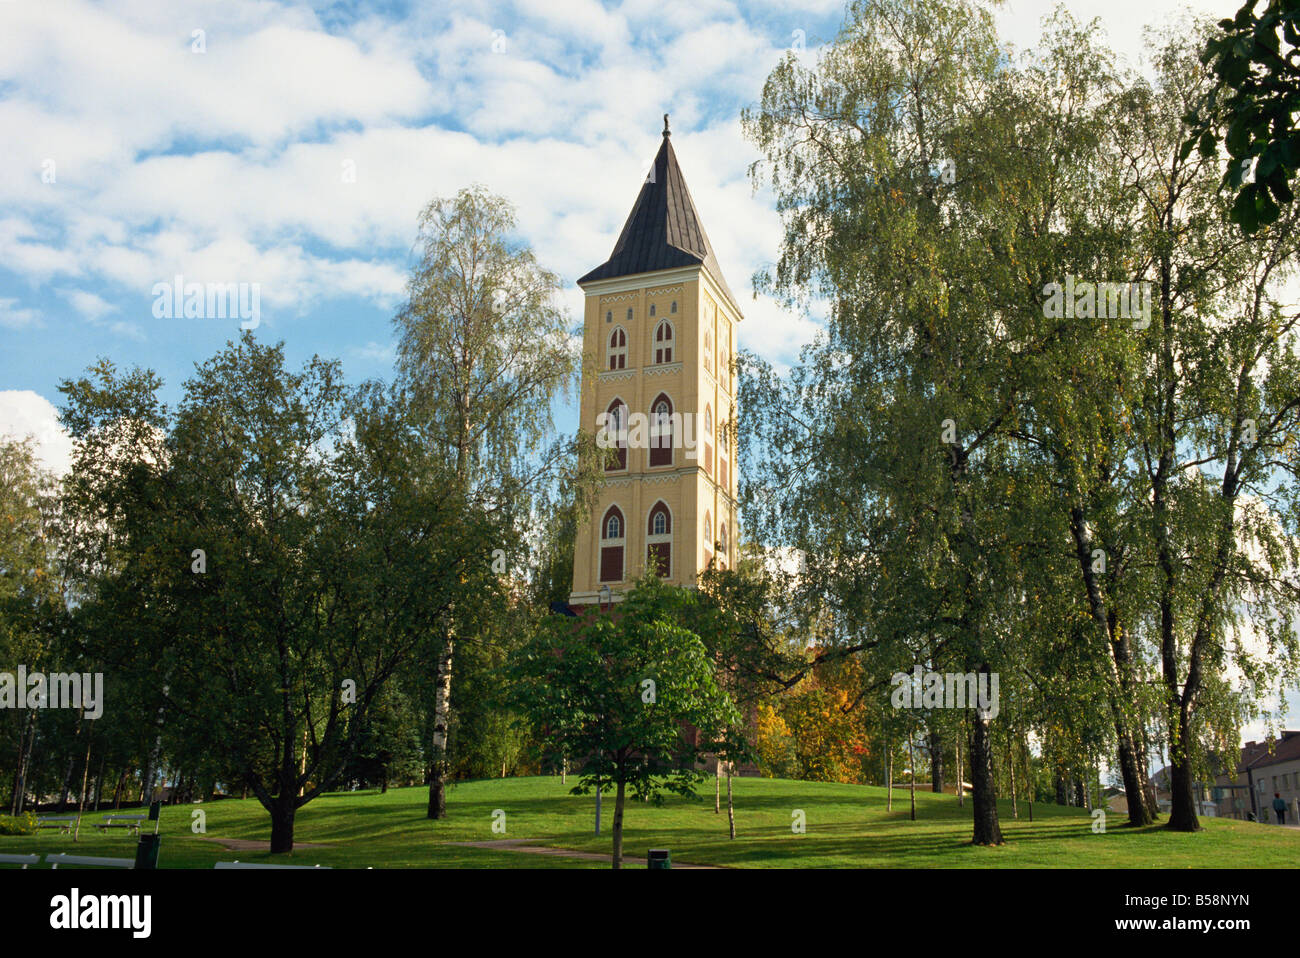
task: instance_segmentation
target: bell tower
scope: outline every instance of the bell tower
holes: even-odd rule
[[[580,404],[581,428],[603,434],[609,457],[592,512],[578,528],[571,605],[599,602],[607,585],[615,602],[632,579],[651,569],[672,585],[691,586],[712,560],[724,567],[732,565],[736,533],[736,454],[731,425],[736,415],[734,357],[741,311],[721,272],[677,160],[665,114],[662,143],[608,260],[577,281],[585,296],[584,355],[595,360],[584,373]]]

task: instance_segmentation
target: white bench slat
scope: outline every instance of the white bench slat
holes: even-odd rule
[[[312,865],[285,865],[250,863],[242,863],[237,860],[232,862],[218,862],[214,864],[215,869],[303,869],[311,870],[320,869],[328,869],[332,866]]]
[[[23,869],[26,869],[29,865],[40,864],[40,855],[36,853],[24,855],[16,854],[0,854],[0,864],[21,864]]]
[[[77,856],[64,853],[53,853],[46,856],[46,861],[56,868],[61,864],[123,868],[132,869],[135,865],[134,859],[84,856]]]

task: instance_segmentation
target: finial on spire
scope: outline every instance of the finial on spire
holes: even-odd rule
[[[669,127],[669,114],[665,112],[664,117],[664,123],[663,136],[666,138],[672,136]]]

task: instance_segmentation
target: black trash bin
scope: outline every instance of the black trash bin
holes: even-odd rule
[[[647,864],[647,868],[652,870],[657,869],[671,869],[671,858],[670,851],[666,849],[652,849],[648,851]]]
[[[161,835],[156,834],[144,834],[140,836],[136,851],[135,862],[135,869],[156,870],[158,861]]]

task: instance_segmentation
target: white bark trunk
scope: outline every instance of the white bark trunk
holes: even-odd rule
[[[429,799],[428,818],[445,818],[445,783],[448,772],[447,749],[454,642],[453,638],[449,633],[442,655],[439,660],[435,689],[434,718],[432,737],[432,764]]]
[[[729,762],[727,766],[727,789],[729,832],[730,839],[734,839],[736,835],[733,795],[732,777],[734,769],[734,763]]]

